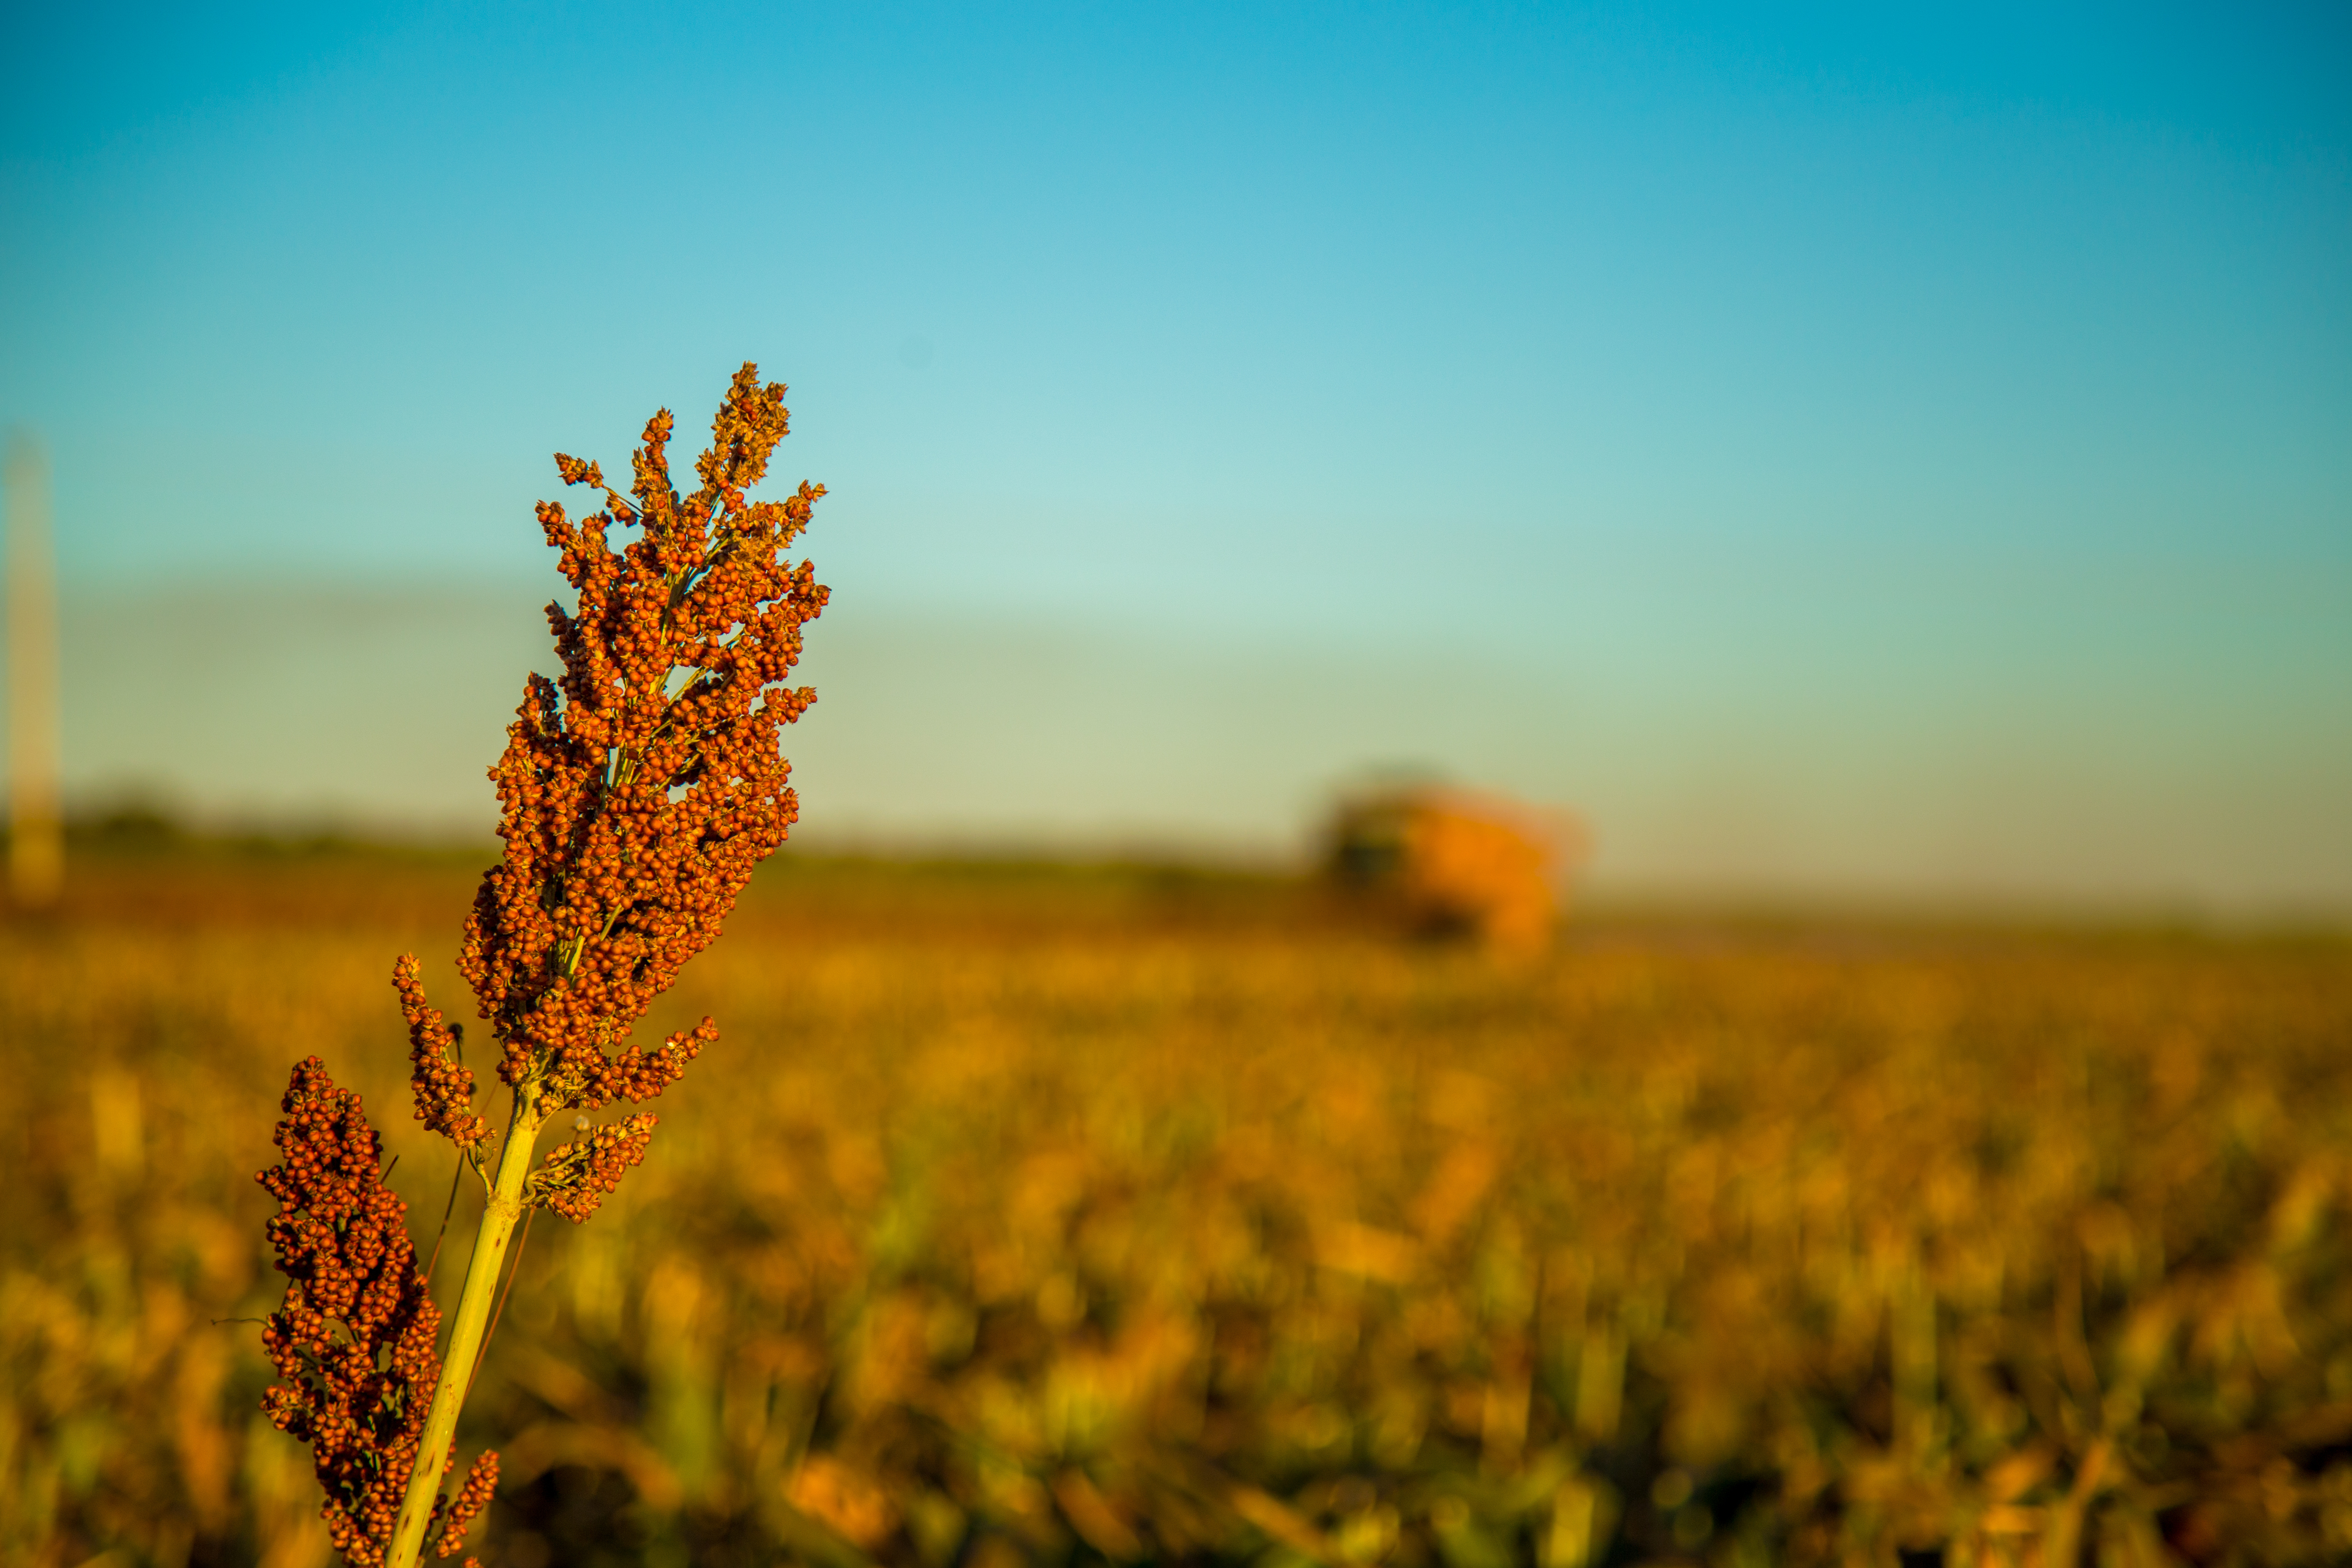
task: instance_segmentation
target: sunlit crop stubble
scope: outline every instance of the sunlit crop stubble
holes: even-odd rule
[[[496,1456],[485,1455],[453,1506],[441,1498],[457,1419],[478,1362],[505,1255],[519,1221],[541,1206],[583,1222],[644,1156],[656,1119],[644,1110],[597,1125],[589,1113],[656,1098],[718,1035],[709,1018],[647,1052],[627,1036],[690,957],[712,942],[755,867],[783,841],[798,813],[778,734],[814,700],[808,688],[781,688],[802,652],[802,628],[827,601],[809,565],[782,561],[824,489],[805,483],[781,503],[749,500],[788,424],[782,383],[762,384],[749,363],[735,375],[688,497],[672,489],[667,454],[673,417],[664,409],[646,425],[626,498],[592,463],[558,454],[562,480],[602,489],[604,508],[575,524],[558,503],[541,502],[537,515],[577,596],[574,611],[548,606],[564,673],[559,682],[533,675],[493,777],[500,800],[504,858],[486,874],[467,924],[459,964],[501,1049],[498,1074],[512,1093],[503,1141],[474,1106],[476,1078],[461,1061],[459,1032],[428,1004],[415,956],[402,956],[393,975],[410,1029],[416,1119],[451,1141],[487,1185],[487,1202],[446,1351],[436,1365],[430,1352],[436,1317],[396,1207],[373,1170],[375,1144],[354,1097],[334,1090],[314,1059],[297,1068],[279,1138],[289,1162],[261,1177],[282,1202],[272,1237],[306,1237],[349,1210],[369,1215],[369,1245],[278,1247],[289,1296],[268,1329],[273,1352],[298,1340],[310,1351],[280,1354],[269,1410],[279,1426],[313,1443],[336,1545],[352,1563],[409,1568],[433,1534],[437,1555],[452,1555],[495,1481]],[[352,1343],[396,1345],[389,1369],[335,1382],[320,1311],[342,1322]],[[533,1164],[536,1134],[568,1111],[578,1133]],[[320,1161],[336,1174],[331,1189],[299,1178]],[[331,1126],[333,1148],[309,1152],[315,1126]],[[616,523],[639,534],[618,552],[607,542]]]

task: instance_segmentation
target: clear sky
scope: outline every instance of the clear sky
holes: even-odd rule
[[[558,447],[615,463],[656,403],[696,430],[743,358],[793,384],[783,475],[831,486],[808,547],[838,595],[804,747],[811,819],[861,832],[1277,844],[1350,769],[1417,762],[1587,808],[1609,873],[1630,884],[2352,904],[2352,36],[2342,7],[1585,8],[1124,5],[1053,7],[471,7],[9,14],[0,140],[0,416],[48,439],[69,605],[68,763],[84,787],[136,774],[207,799],[429,815],[473,808],[360,781],[366,731],[273,724],[268,668],[302,662],[328,707],[373,682],[466,720],[453,752],[490,751],[529,648],[452,609],[552,582],[530,515]],[[164,626],[199,642],[181,744],[142,742],[142,636],[173,679]],[[240,663],[220,626],[353,592],[378,595],[373,644],[331,614]]]

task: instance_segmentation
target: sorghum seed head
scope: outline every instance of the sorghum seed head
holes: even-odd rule
[[[349,1563],[367,1568],[383,1561],[415,1459],[432,1390],[441,1373],[436,1348],[440,1316],[418,1271],[401,1200],[382,1184],[382,1146],[355,1093],[339,1089],[314,1056],[295,1067],[274,1137],[283,1161],[256,1177],[280,1203],[267,1230],[288,1283],[281,1307],[266,1321],[263,1342],[281,1381],[268,1390],[262,1405],[274,1426],[311,1445],[331,1542]],[[439,1498],[429,1528],[439,1531],[443,1556],[460,1548],[468,1521],[486,1506],[496,1482],[497,1456],[490,1452],[477,1462],[455,1501]]]
[[[809,566],[782,554],[806,527],[824,487],[804,483],[782,501],[750,500],[790,422],[782,388],[746,363],[734,377],[696,469],[701,486],[685,497],[672,487],[667,451],[674,419],[659,410],[645,428],[627,498],[605,484],[600,466],[558,453],[560,478],[603,490],[603,507],[575,523],[559,503],[541,502],[537,514],[576,602],[546,609],[564,670],[559,680],[530,677],[504,754],[491,773],[501,804],[502,859],[485,875],[466,928],[459,964],[501,1047],[500,1077],[511,1086],[535,1085],[541,1113],[656,1098],[718,1034],[709,1018],[648,1051],[626,1037],[690,957],[712,942],[755,867],[782,842],[798,812],[778,736],[815,700],[812,690],[782,687],[801,656],[803,631],[829,598]],[[456,1041],[425,1003],[410,958],[394,975],[411,1024],[418,1117],[469,1148],[486,1144],[491,1129],[470,1110],[471,1076],[453,1060]],[[653,1122],[636,1116],[595,1134],[596,1159],[541,1169],[533,1190],[543,1200],[591,1178],[608,1193],[624,1165],[638,1163]],[[607,542],[615,527],[638,532],[617,552]],[[596,1198],[585,1191],[566,1211],[582,1217]]]

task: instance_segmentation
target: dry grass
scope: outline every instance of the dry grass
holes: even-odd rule
[[[669,1098],[649,1162],[590,1226],[538,1225],[460,1443],[502,1447],[508,1480],[484,1542],[492,1563],[971,1563],[1194,1558],[1420,1563],[1704,1562],[2343,1562],[2352,1548],[2352,949],[2342,942],[1590,922],[1553,958],[1513,967],[1349,930],[1282,886],[1139,875],[834,867],[785,859],[650,1024],[715,1011],[726,1036]],[[312,1050],[368,1096],[426,1245],[448,1187],[448,1155],[409,1122],[391,958],[415,945],[443,992],[473,863],[350,853],[271,859],[186,849],[89,866],[57,921],[0,927],[0,1054],[11,1089],[0,1288],[0,1553],[10,1563],[322,1563],[305,1451],[262,1422],[254,1318],[275,1300],[254,1184],[289,1062]]]

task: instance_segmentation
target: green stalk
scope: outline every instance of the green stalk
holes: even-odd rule
[[[519,1090],[495,1180],[488,1198],[444,1355],[442,1374],[436,1387],[383,1568],[416,1568],[459,1415],[472,1381],[509,1245],[525,1211],[524,1188],[532,1163],[533,1143],[543,1119],[538,1115],[531,1085]]]

